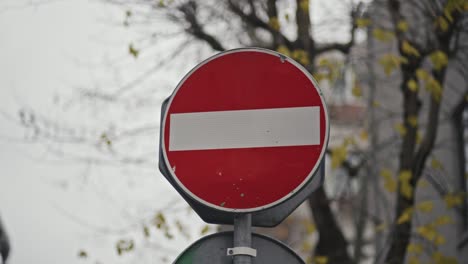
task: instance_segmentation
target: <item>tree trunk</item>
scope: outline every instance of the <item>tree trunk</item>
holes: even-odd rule
[[[340,228],[337,223],[331,210],[329,202],[323,186],[322,186],[310,195],[308,199],[310,208],[316,225],[319,232],[319,239],[315,251],[316,256],[328,256],[328,263],[339,264],[341,263],[346,264],[354,263],[353,262],[347,251],[347,246],[348,244]]]
[[[457,157],[459,166],[458,167],[457,176],[459,187],[460,192],[467,193],[467,188],[465,174],[465,168],[466,160],[465,149],[466,143],[464,137],[464,133],[463,114],[466,108],[467,102],[466,97],[467,99],[468,93],[465,92],[461,100],[457,105],[452,115],[452,122],[454,126],[455,132],[455,136],[457,143],[458,141],[456,152]],[[464,232],[468,230],[468,209],[467,200],[463,198],[463,202],[461,206],[461,213],[462,231]]]
[[[0,257],[2,261],[1,263],[6,263],[7,259],[9,255],[10,250],[10,246],[8,237],[0,218]]]

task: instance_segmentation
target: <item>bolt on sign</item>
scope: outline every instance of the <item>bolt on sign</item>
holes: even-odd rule
[[[264,49],[251,48],[233,50],[217,54],[198,65],[183,78],[169,99],[162,117],[161,140],[162,159],[168,170],[167,175],[184,193],[206,207],[220,211],[242,213],[255,212],[273,207],[291,198],[303,188],[314,176],[324,155],[328,141],[329,131],[328,113],[320,90],[308,72],[296,62],[278,53]]]

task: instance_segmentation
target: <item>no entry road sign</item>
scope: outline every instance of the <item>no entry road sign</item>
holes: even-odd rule
[[[319,89],[310,75],[298,64],[292,60],[272,51],[260,49],[237,49],[218,54],[201,63],[185,76],[179,84],[170,98],[162,122],[162,154],[171,176],[180,187],[191,197],[210,208],[231,212],[254,212],[274,206],[291,197],[310,181],[323,157],[328,140],[329,128],[327,110]]]

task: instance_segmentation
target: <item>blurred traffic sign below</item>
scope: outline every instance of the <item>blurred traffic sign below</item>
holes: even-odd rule
[[[174,264],[204,264],[208,263],[225,264],[232,264],[233,258],[229,252],[233,245],[233,232],[223,232],[207,236],[197,241],[190,246],[183,252],[179,256],[174,262]],[[282,243],[274,239],[261,235],[253,233],[252,236],[252,247],[256,249],[255,263],[282,264],[304,264],[305,262],[291,249]]]
[[[309,184],[314,176],[324,155],[328,140],[329,128],[327,111],[318,87],[308,73],[297,63],[275,52],[261,49],[238,49],[218,54],[201,63],[185,76],[163,107],[162,118],[160,169],[179,192],[196,204],[218,211],[229,213],[239,213],[256,212],[277,206],[295,196]]]

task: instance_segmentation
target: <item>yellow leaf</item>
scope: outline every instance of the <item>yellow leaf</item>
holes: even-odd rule
[[[441,215],[443,216],[440,216],[433,222],[434,226],[439,226],[453,223],[453,219],[450,216],[446,215]]]
[[[440,83],[435,79],[431,77],[427,80],[426,85],[426,89],[430,92],[432,96],[436,101],[440,102],[440,101],[442,97],[442,87]]]
[[[446,257],[444,260],[444,264],[458,264],[458,260],[454,257]]]
[[[413,188],[409,182],[410,181],[404,181],[400,182],[400,191],[401,195],[408,199],[411,199],[413,195]]]
[[[407,130],[405,126],[403,124],[399,123],[397,124],[395,124],[395,129],[401,136],[405,136],[407,132]]]
[[[400,57],[399,60],[401,64],[408,64],[409,62],[407,58],[405,57]]]
[[[424,81],[428,79],[429,77],[429,73],[425,70],[421,68],[420,68],[416,70],[416,76],[417,76],[419,80]]]
[[[446,7],[445,9],[444,7],[444,14],[448,21],[448,22],[452,23],[453,21],[453,17],[451,11],[452,13],[453,9],[447,6]],[[453,2],[452,0],[451,2]]]
[[[443,167],[442,163],[438,160],[434,158],[431,161],[431,165],[433,169],[443,169]]]
[[[78,253],[78,257],[83,258],[87,258],[88,256],[87,252],[84,250],[80,250]]]
[[[407,41],[405,39],[402,44],[402,49],[403,53],[416,57],[420,57],[420,54],[418,50]]]
[[[405,209],[402,214],[401,214],[397,220],[397,224],[402,224],[410,221],[412,217],[413,209],[412,207]]]
[[[129,252],[132,251],[134,248],[134,241],[130,239],[128,240],[120,239],[116,244],[116,248],[118,255],[123,255],[121,254],[125,252]]]
[[[278,52],[289,57],[290,55],[291,57],[291,54],[289,50],[286,46],[282,45],[281,45],[277,48],[277,52]]]
[[[154,222],[157,228],[160,229],[165,227],[166,225],[166,221],[165,216],[161,213],[159,213],[161,212],[157,213],[154,219]]]
[[[447,66],[448,62],[448,58],[447,54],[442,51],[438,50],[430,54],[429,57],[433,65],[434,69],[438,71]]]
[[[329,79],[328,76],[328,74],[322,73],[314,73],[313,75],[314,79],[318,82],[321,82],[323,80]]]
[[[210,229],[209,225],[204,225],[200,232],[201,235],[204,235],[208,233]]]
[[[412,172],[409,170],[402,170],[398,176],[399,180],[402,181],[409,181],[412,177]]]
[[[449,22],[442,16],[440,16],[436,18],[436,24],[438,27],[439,28],[444,32],[446,32],[449,28]]]
[[[400,67],[401,64],[407,64],[408,60],[404,57],[400,57],[393,54],[385,54],[379,59],[379,63],[381,64],[384,69],[384,71],[387,76],[391,74],[396,68]]]
[[[139,50],[136,49],[133,45],[134,44],[130,44],[128,48],[128,52],[135,58],[137,58],[139,54]]]
[[[407,264],[419,264],[421,263],[419,259],[415,256],[412,256],[408,257],[408,261]]]
[[[112,147],[112,142],[107,135],[108,134],[103,133],[101,136],[102,143],[103,141],[108,147]]]
[[[387,42],[393,39],[394,37],[394,33],[390,31],[384,30],[380,28],[375,28],[372,33],[373,37],[380,41],[385,42]]]
[[[458,264],[458,260],[454,257],[446,257],[444,260],[444,264]]]
[[[407,83],[407,86],[409,90],[413,92],[417,92],[418,88],[418,84],[414,79],[410,79]]]
[[[391,193],[393,193],[396,191],[397,187],[397,182],[393,179],[392,172],[388,169],[385,168],[380,171],[380,174],[383,179],[384,179],[384,183],[383,185],[386,190]]]
[[[343,144],[343,145],[339,147],[333,148],[331,152],[331,156],[332,162],[331,167],[334,169],[338,168],[346,159],[347,153],[347,149],[345,144]]]
[[[418,131],[416,135],[416,144],[420,144],[422,141],[422,136],[420,131]]]
[[[327,264],[328,262],[328,257],[326,256],[315,256],[314,258],[314,262],[317,264]]]
[[[150,230],[148,226],[144,225],[143,228],[143,233],[146,238],[150,237]]]
[[[190,238],[190,234],[187,231],[187,229],[178,219],[175,223],[176,226],[180,234],[182,234],[184,237],[189,238]]]
[[[356,145],[356,142],[353,136],[349,136],[345,138],[344,137],[343,144],[346,146],[352,145]]]
[[[309,0],[301,0],[299,4],[300,9],[304,12],[307,13],[309,12]]]
[[[370,25],[371,24],[371,20],[366,18],[359,18],[357,19],[356,20],[356,26],[359,28],[364,28]]]
[[[398,22],[397,25],[397,29],[402,32],[407,32],[409,27],[407,22],[403,20],[402,20]]]
[[[395,180],[391,179],[387,180],[385,180],[384,183],[384,187],[388,192],[392,193],[396,192],[397,186],[397,182]]]
[[[329,67],[331,64],[329,60],[325,58],[321,58],[318,63],[318,66],[323,67]]]
[[[384,168],[380,171],[380,175],[385,179],[393,179],[392,173],[389,169],[385,168]]]
[[[408,123],[413,127],[417,127],[418,123],[418,117],[416,116],[409,116],[407,119]]]
[[[417,254],[419,255],[420,254],[423,252],[423,246],[421,244],[411,243],[407,245],[407,251],[408,253]]]
[[[312,252],[313,246],[310,242],[306,241],[304,241],[301,246],[301,251],[304,252],[309,253],[311,250]]]
[[[271,17],[269,20],[268,25],[269,23],[270,27],[276,31],[279,31],[280,27],[280,23],[277,17]]]
[[[425,213],[428,213],[432,211],[433,209],[433,202],[431,201],[426,201],[419,203],[417,206],[417,208],[421,211]]]
[[[170,232],[166,230],[164,234],[164,236],[168,239],[173,239],[174,237]]]
[[[419,188],[425,188],[429,186],[429,182],[428,184],[427,180],[423,179],[420,179],[418,184]]]
[[[433,261],[437,264],[443,264],[443,260],[444,258],[443,254],[438,251],[437,251],[433,253],[432,256],[431,255]]]
[[[316,231],[316,227],[315,224],[311,223],[309,220],[305,220],[303,223],[306,229],[306,233],[310,235],[311,234],[315,232]]]
[[[381,105],[379,101],[375,100],[372,102],[372,106],[376,108],[380,107]]]
[[[307,66],[310,62],[309,59],[308,54],[305,50],[297,49],[292,52],[292,58],[294,59],[303,65]]]
[[[453,208],[453,207],[461,205],[463,202],[463,195],[452,193],[450,193],[446,195],[445,194],[444,199],[445,203],[448,208]]]
[[[441,253],[441,252],[437,251],[433,253],[431,257],[435,264],[457,264],[458,262],[456,259],[456,258],[445,256]]]
[[[437,235],[436,236],[434,240],[434,244],[438,246],[444,245],[446,242],[446,241],[445,237],[439,234]]]
[[[352,94],[356,97],[362,97],[362,89],[357,85],[353,87],[352,90]]]
[[[360,138],[364,141],[368,140],[368,136],[369,136],[367,131],[363,130],[362,130],[360,134]]]
[[[430,225],[425,225],[418,227],[416,231],[419,234],[427,240],[429,241],[433,241],[435,238],[437,234],[437,233],[434,227]]]
[[[381,232],[385,230],[387,226],[385,223],[382,223],[380,224],[375,227],[375,231],[377,232]]]
[[[468,2],[465,0],[450,0],[446,2],[444,10],[444,14],[450,22],[453,22],[453,18],[452,13],[456,11],[458,11],[461,13],[468,10]]]

